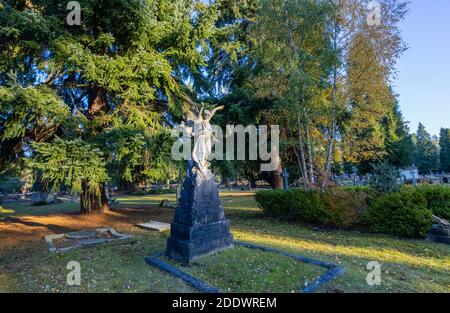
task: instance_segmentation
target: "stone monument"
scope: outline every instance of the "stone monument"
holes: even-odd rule
[[[188,135],[184,140],[190,140],[194,136],[194,148],[192,152],[192,160],[188,161],[187,172],[183,184],[174,219],[171,225],[171,233],[167,243],[167,257],[189,266],[193,260],[233,247],[234,241],[230,229],[229,221],[225,219],[224,212],[220,198],[218,188],[213,174],[209,169],[209,163],[207,159],[211,152],[212,141],[214,138],[210,121],[216,111],[224,107],[218,107],[211,111],[206,111],[203,118],[203,108],[195,117],[192,113],[182,125]]]
[[[289,186],[288,180],[289,176],[289,174],[286,169],[287,168],[283,168],[282,174],[281,175],[283,179],[283,188],[286,192],[288,190]]]

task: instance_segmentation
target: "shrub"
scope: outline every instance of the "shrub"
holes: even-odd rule
[[[424,189],[404,188],[400,191],[381,195],[371,189],[363,191],[340,188],[335,188],[322,191],[307,191],[292,189],[287,191],[277,190],[260,191],[256,193],[256,200],[267,216],[293,221],[297,221],[324,226],[330,226],[347,229],[353,228],[357,226],[367,226],[370,231],[385,233],[409,237],[424,237],[431,227],[431,219],[432,211],[429,207],[443,207],[441,204],[447,195],[448,190],[440,191]]]
[[[265,215],[269,217],[275,217],[290,220],[314,221],[315,223],[319,219],[318,214],[313,211],[322,209],[314,192],[313,192],[292,189],[287,191],[279,190],[270,190],[258,191],[256,194],[256,200],[261,208],[263,209]]]
[[[404,189],[400,191],[383,195],[377,198],[370,206],[364,219],[372,231],[376,232],[393,234],[408,237],[424,237],[431,227],[431,220],[432,212],[427,207],[427,202],[422,193],[412,190]]]
[[[292,189],[287,191],[277,190],[272,190],[260,191],[256,193],[256,200],[264,212],[266,216],[309,223],[317,225],[328,226],[332,226],[342,228],[350,228],[355,226],[359,221],[360,212],[365,206],[365,193],[352,191],[346,191],[338,188],[322,191],[305,191],[296,189]]]
[[[4,193],[6,194],[10,193],[19,192],[21,188],[22,184],[19,178],[15,177],[10,178],[12,177],[2,178],[0,176],[0,193]]]
[[[341,228],[348,229],[357,226],[360,222],[362,214],[366,209],[366,205],[367,193],[356,190],[347,191],[337,188],[333,189],[321,193],[321,199],[322,205],[326,208],[330,215],[328,223],[329,225]]]
[[[343,186],[339,188],[343,189],[341,190],[352,192],[372,192],[374,189],[370,186]]]
[[[432,211],[434,215],[444,219],[450,220],[450,188],[445,186],[431,185],[426,185],[418,187],[406,187],[404,188],[413,189],[416,191],[421,193],[425,198],[427,202],[428,209]]]
[[[400,187],[397,180],[398,176],[398,171],[385,162],[380,163],[371,165],[372,167],[373,176],[371,180],[370,184],[374,189],[380,193],[387,193],[395,191],[398,191]]]

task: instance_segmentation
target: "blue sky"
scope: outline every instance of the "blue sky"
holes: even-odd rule
[[[411,0],[409,13],[401,26],[402,34],[409,47],[397,64],[398,75],[394,82],[394,89],[399,95],[400,106],[406,120],[411,122],[409,126],[412,132],[416,131],[418,123],[422,122],[431,134],[438,135],[441,127],[450,128],[450,0]]]

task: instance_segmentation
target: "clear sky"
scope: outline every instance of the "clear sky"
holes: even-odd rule
[[[412,132],[416,131],[419,122],[421,122],[432,135],[438,135],[441,127],[450,128],[450,0],[411,0],[409,13],[401,27],[403,37],[409,47],[397,64],[398,75],[394,82],[395,90],[399,95],[400,106],[406,120],[411,122],[409,126]]]

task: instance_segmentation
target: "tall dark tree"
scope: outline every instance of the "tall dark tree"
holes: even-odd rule
[[[438,149],[431,136],[426,130],[423,124],[419,123],[418,129],[416,135],[416,148],[414,160],[415,164],[418,168],[421,174],[427,174],[438,169],[439,156]]]
[[[396,101],[393,106],[390,114],[386,118],[384,122],[386,135],[386,143],[387,155],[386,160],[393,166],[397,168],[406,168],[412,166],[414,153],[414,144],[408,128],[405,122],[397,101]]]
[[[439,141],[440,147],[440,170],[444,172],[450,172],[450,129],[446,128],[441,128],[440,133],[440,137]]]
[[[183,102],[176,99],[185,88],[183,79],[198,72],[208,56],[208,40],[214,35],[217,15],[216,7],[197,0],[79,0],[82,12],[81,25],[68,25],[66,3],[55,0],[18,0],[5,2],[1,1],[0,20],[0,157],[2,167],[32,157],[31,166],[43,173],[46,185],[58,188],[60,183],[73,190],[81,192],[83,213],[108,208],[105,193],[105,184],[111,175],[96,175],[93,167],[119,170],[116,176],[128,182],[138,175],[155,179],[169,178],[170,170],[167,165],[167,145],[170,141],[159,139],[166,137],[165,127],[182,111]],[[71,149],[87,150],[100,149],[93,164],[89,158],[77,164],[76,175],[72,170]],[[51,163],[60,168],[62,177],[53,172]],[[53,141],[54,151],[46,145]]]

